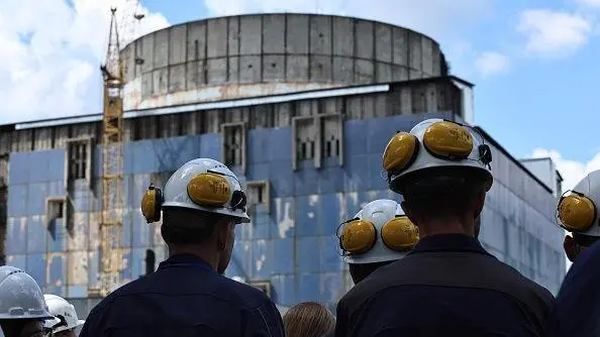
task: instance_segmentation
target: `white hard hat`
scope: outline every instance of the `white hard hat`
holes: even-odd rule
[[[401,259],[419,240],[418,229],[405,215],[400,205],[395,200],[381,199],[370,202],[359,211],[354,218],[341,224],[338,233],[341,248],[345,255],[344,260],[351,264],[363,264],[383,262]]]
[[[556,216],[558,224],[565,229],[571,232],[596,237],[600,237],[600,217],[599,213],[600,201],[600,169],[589,174],[585,177],[570,191],[568,191],[561,197],[557,206]]]
[[[56,295],[49,294],[45,294],[44,298],[51,314],[54,316],[54,319],[45,321],[44,323],[44,327],[50,329],[55,333],[73,329],[84,324],[85,320],[79,320],[74,306],[64,299]]]
[[[159,189],[151,185],[142,200],[142,212],[148,223],[160,220],[160,212],[162,208],[171,207],[177,207],[188,208],[210,213],[217,213],[235,218],[240,222],[251,222],[246,212],[246,196],[237,177],[223,164],[213,159],[205,158],[199,158],[187,162],[170,177],[165,186],[164,193]]]
[[[40,288],[33,278],[22,270],[11,266],[0,266],[0,319],[51,319],[52,315],[48,311]]]
[[[471,128],[455,122],[438,119],[429,119],[419,123],[411,129],[410,133],[400,132],[393,136],[386,147],[383,156],[383,165],[388,174],[388,179],[391,189],[397,191],[398,182],[408,174],[433,168],[446,167],[464,167],[476,169],[486,174],[489,180],[489,189],[493,180],[489,164],[492,160],[490,147],[485,144],[482,136]]]

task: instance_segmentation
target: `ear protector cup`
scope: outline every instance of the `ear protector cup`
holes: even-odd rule
[[[162,191],[158,188],[151,184],[146,192],[145,192],[141,202],[141,207],[142,213],[147,222],[151,223],[159,221],[161,216],[161,209],[163,198]]]
[[[373,223],[364,220],[354,219],[342,224],[343,228],[340,237],[339,237],[341,249],[349,254],[361,254],[367,252],[374,246],[377,239],[376,229]]]
[[[407,251],[413,248],[419,240],[419,235],[418,228],[411,222],[407,216],[398,216],[383,225],[381,232],[381,236],[384,243],[388,248],[397,251]]]
[[[558,217],[563,226],[566,230],[580,232],[584,232],[591,228],[597,215],[597,208],[593,201],[581,193],[573,192],[573,194],[561,197],[558,207]]]
[[[210,172],[201,173],[190,180],[187,186],[188,195],[193,202],[199,206],[214,207],[222,207],[231,199],[232,195],[230,184],[226,177],[222,175]]]
[[[473,139],[471,133],[463,126],[457,123],[446,121],[440,121],[434,123],[427,128],[423,137],[423,143],[425,147],[432,155],[440,158],[460,160],[461,159],[466,159],[473,150]]]
[[[412,164],[412,163],[416,158],[419,147],[419,141],[415,135],[405,132],[397,132],[388,143],[384,151],[383,158],[383,168],[389,173],[398,172],[403,170]]]

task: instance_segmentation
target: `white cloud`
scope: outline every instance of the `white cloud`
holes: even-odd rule
[[[586,6],[593,7],[600,7],[600,0],[575,0],[579,3]]]
[[[104,58],[110,15],[109,8],[115,5],[118,9],[118,17],[125,23],[124,17],[130,18],[134,10],[132,1],[122,0],[75,0],[67,2],[67,0],[1,0],[0,5],[0,99],[2,106],[0,113],[0,123],[82,114],[96,113],[101,111],[101,76],[99,72],[99,65]],[[149,12],[141,6],[138,10],[147,14],[136,29],[129,29],[123,24],[123,42],[131,40],[134,34],[137,35],[167,26],[168,22],[162,15]],[[135,28],[134,24],[128,27]]]
[[[510,62],[509,58],[505,55],[501,53],[495,52],[484,52],[479,55],[475,61],[475,66],[478,72],[484,77],[493,75],[505,72],[510,68]]]
[[[525,36],[526,40],[526,51],[534,55],[550,57],[560,57],[568,55],[574,52],[586,44],[592,31],[592,24],[585,18],[579,15],[563,12],[544,9],[524,10],[520,15],[517,30]]]
[[[563,191],[571,189],[582,179],[591,172],[596,170],[600,170],[600,151],[587,162],[582,162],[563,158],[559,152],[555,150],[551,150],[540,148],[538,148],[533,151],[532,157],[539,158],[550,157],[556,165],[557,169],[561,174],[564,180],[562,185],[563,187]]]

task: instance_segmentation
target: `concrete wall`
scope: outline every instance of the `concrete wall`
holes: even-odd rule
[[[152,33],[129,44],[121,53],[126,66],[125,109],[131,110],[215,100],[268,95],[353,84],[379,83],[440,76],[446,73],[444,57],[435,41],[417,32],[388,24],[346,17],[296,14],[266,14],[216,18],[182,24]]]
[[[362,205],[377,198],[399,198],[388,190],[381,172],[381,154],[389,138],[398,130],[408,130],[423,118],[439,117],[452,118],[450,114],[428,114],[375,117],[368,120],[347,120],[344,124],[344,164],[340,167],[335,160],[325,160],[320,169],[315,169],[311,161],[301,162],[297,171],[292,170],[292,131],[290,127],[253,129],[248,131],[247,166],[246,181],[268,180],[270,185],[269,208],[257,207],[253,215],[253,223],[240,226],[228,275],[242,277],[248,280],[271,280],[275,302],[287,307],[300,301],[319,300],[333,308],[337,300],[351,285],[334,233],[339,223],[354,215]],[[88,288],[98,286],[98,255],[99,165],[94,168],[94,178],[91,190],[83,181],[76,181],[69,194],[73,204],[73,224],[70,229],[61,221],[49,227],[45,213],[45,198],[67,193],[64,184],[64,149],[11,153],[9,180],[7,237],[6,244],[7,263],[26,269],[46,291],[73,298],[86,298]],[[481,238],[485,246],[500,259],[512,265],[530,278],[556,292],[565,272],[561,246],[562,233],[553,223],[554,196],[497,148],[492,148],[494,157],[492,164],[495,180],[494,185],[488,196],[483,216]],[[127,143],[125,147],[125,213],[122,235],[126,269],[120,274],[124,282],[136,279],[144,273],[144,258],[147,249],[154,249],[159,263],[165,256],[166,250],[160,237],[159,224],[148,225],[143,220],[139,207],[142,195],[150,182],[163,186],[170,173],[186,161],[201,156],[220,158],[220,135],[216,133],[152,139]]]

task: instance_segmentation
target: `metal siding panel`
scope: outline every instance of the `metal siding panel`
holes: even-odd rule
[[[336,304],[340,297],[345,294],[345,290],[342,285],[344,284],[344,277],[342,273],[334,273],[331,272],[327,273],[320,273],[319,292],[319,300],[323,303],[328,306],[328,309],[334,311],[336,307]]]
[[[225,57],[227,48],[227,18],[217,18],[215,19],[208,19],[207,24],[208,33],[207,40],[208,45],[207,48],[207,58],[221,57]]]
[[[284,81],[285,79],[285,59],[283,55],[280,56],[266,55],[263,58],[263,63],[262,67],[263,71],[263,80],[271,82]]]
[[[315,168],[311,167],[306,167],[298,170],[294,175],[294,190],[296,195],[307,195],[315,193],[318,191],[319,181],[318,179],[319,173]]]
[[[32,277],[41,288],[45,287],[46,283],[46,259],[44,254],[28,254],[26,263],[27,263],[25,271]]]
[[[169,29],[170,36],[169,51],[169,64],[177,64],[185,62],[186,60],[187,25],[182,25],[178,26],[174,26]]]
[[[342,258],[338,243],[338,239],[336,235],[320,236],[319,238],[320,250],[320,272],[336,272],[340,273],[344,270],[345,263]],[[338,289],[341,283],[334,286],[334,289]]]
[[[289,161],[289,168],[291,172],[291,160],[292,156],[291,152],[292,146],[292,141],[291,128],[276,128],[269,130],[269,138],[270,143],[269,158],[270,161],[287,160]]]
[[[24,216],[28,214],[27,202],[27,195],[28,185],[20,184],[21,185],[12,184],[8,186],[7,214],[10,217]]]
[[[63,219],[55,219],[54,221],[48,224],[48,232],[47,251],[56,253],[57,252],[62,252],[66,251],[67,247],[67,243],[66,236],[68,235],[65,226]]]
[[[238,16],[236,17],[230,17],[228,21],[228,54],[231,58],[232,55],[239,55],[240,36],[240,32],[239,25],[240,17]]]
[[[161,30],[154,33],[154,69],[159,68],[167,66],[168,62],[169,40],[169,33],[170,29],[164,29],[166,30]]]
[[[341,215],[343,196],[341,193],[332,193],[328,194],[320,194],[318,201],[317,219],[318,235],[323,236],[334,235],[338,225],[342,222]]]
[[[239,78],[240,83],[255,83],[261,81],[261,56],[241,56],[240,59],[240,80]]]
[[[355,155],[367,154],[367,136],[364,130],[368,125],[366,121],[362,120],[351,120],[344,122],[344,140],[343,138],[344,146],[344,157],[348,158]]]
[[[169,86],[168,90],[172,93],[173,92],[184,91],[186,88],[186,64],[178,64],[180,65],[170,66],[169,69]]]
[[[291,275],[276,275],[271,278],[271,282],[273,290],[274,290],[275,300],[278,304],[290,307],[297,304],[295,293],[295,276]]]
[[[263,15],[263,26],[262,31],[263,37],[263,53],[272,53],[283,54],[285,51],[285,15],[274,14],[272,15]]]
[[[300,237],[315,236],[320,234],[319,229],[318,217],[319,207],[319,195],[313,195],[309,196],[297,196],[295,199],[295,223],[296,221],[295,229],[296,237]]]
[[[25,183],[29,182],[29,170],[31,169],[30,160],[31,153],[26,153],[14,152],[10,154],[9,169],[9,182],[11,185]]]
[[[310,54],[331,54],[332,47],[331,38],[331,28],[332,28],[330,16],[310,16]]]
[[[200,137],[200,157],[212,158],[215,159],[220,160],[221,156],[220,145],[220,141],[219,134],[215,133],[209,134],[202,134]]]
[[[356,57],[370,60],[373,59],[373,22],[364,20],[356,20],[356,34],[355,38],[356,52]]]
[[[287,14],[287,42],[286,49],[287,53],[294,54],[308,54],[308,47],[309,27],[308,20],[309,16],[307,15]]]
[[[353,155],[351,156],[345,156],[345,164],[344,168],[345,172],[344,179],[344,191],[360,191],[368,189],[369,185],[369,163],[368,161],[370,157],[367,155]]]
[[[269,152],[270,152],[269,147],[271,143],[270,137],[270,130],[266,129],[252,129],[248,131],[248,157],[249,163],[253,164],[262,163],[268,162]]]
[[[327,82],[332,80],[332,60],[331,56],[312,56],[310,59],[310,79],[314,81],[321,82]]]
[[[276,222],[275,223],[277,227],[276,231],[272,231],[272,238],[290,238],[295,236],[296,221],[295,210],[295,198],[274,198],[273,202],[275,206],[276,214]]]
[[[253,268],[252,257],[252,242],[245,240],[235,241],[230,264],[226,273],[233,276],[240,276],[248,279],[251,277]]]
[[[318,180],[318,189],[319,193],[330,193],[341,192],[344,187],[344,174],[343,170],[339,167],[335,166],[336,167],[330,167],[322,168],[319,175]],[[337,162],[337,159],[334,160]]]
[[[274,257],[272,266],[273,266],[272,272],[276,274],[290,274],[294,273],[294,264],[290,262],[294,260],[294,243],[293,239],[289,238],[282,239],[276,239],[272,240],[273,244],[273,257]]]
[[[320,273],[303,274],[305,273],[299,275],[298,292],[298,301],[302,302],[313,301],[319,301],[320,289]]]
[[[99,253],[96,249],[96,251],[88,251],[88,288],[100,288],[99,269]]]
[[[296,252],[295,256],[296,260],[295,263],[298,269],[304,272],[320,272],[320,244],[319,237],[315,236],[311,236],[309,237],[301,237],[297,239],[296,247],[295,248]]]
[[[353,59],[346,57],[337,57],[333,56],[333,81],[337,82],[341,82],[352,83],[353,79]]]
[[[6,265],[8,265],[24,270],[26,269],[26,265],[27,255],[7,255],[6,258]]]
[[[88,254],[84,249],[79,251],[67,252],[67,261],[69,266],[68,273],[68,281],[69,281],[68,285],[73,286],[84,286],[87,288],[88,276],[87,270],[88,268]],[[78,287],[70,290],[81,294],[81,291]],[[74,296],[79,295],[70,292],[68,296]],[[87,294],[87,289],[85,291]]]
[[[53,288],[58,290],[64,292],[64,289],[66,277],[66,261],[64,253],[59,253],[55,254],[50,254],[47,256],[48,262],[47,271],[48,269],[47,277],[48,285],[49,289]],[[62,294],[58,296],[65,296]]]
[[[36,254],[45,253],[46,249],[46,240],[47,236],[46,233],[47,229],[45,225],[45,217],[35,216],[28,218],[27,225],[27,254]]]
[[[149,246],[150,242],[150,237],[149,228],[147,224],[143,219],[143,218],[138,216],[134,216],[132,220],[133,227],[132,234],[132,247],[136,248],[145,247]]]
[[[218,84],[225,83],[227,79],[227,58],[217,58],[215,59],[209,59],[207,65],[207,84]]]
[[[375,58],[378,60],[389,63],[392,61],[392,40],[391,33],[392,26],[376,23],[375,26],[375,37],[376,35],[375,46],[376,49],[375,54]]]
[[[374,76],[374,66],[372,61],[368,60],[356,59],[355,62],[355,66],[354,79],[356,83],[360,84],[364,84],[373,82]]]
[[[8,255],[13,255],[26,254],[27,250],[27,218],[23,217],[21,218],[17,218],[9,217],[7,221],[6,237],[5,246],[5,253]]]
[[[309,75],[309,60],[308,56],[295,56],[289,55],[291,56],[287,56],[287,63],[286,74],[287,72],[286,79],[289,81],[308,81]]]
[[[255,55],[261,53],[262,33],[262,16],[241,16],[240,19],[240,55]]]
[[[47,152],[48,168],[48,173],[46,176],[48,180],[59,180],[64,181],[65,169],[65,150],[52,150]],[[101,166],[99,161],[94,160],[92,164],[98,167]]]
[[[270,240],[253,240],[252,243],[252,279],[268,279],[271,273],[273,260],[273,242]]]
[[[354,53],[354,22],[352,18],[348,18],[334,17],[333,20],[333,54],[352,57]]]
[[[206,58],[205,57],[205,48],[206,40],[205,36],[206,32],[206,22],[194,22],[189,24],[188,25],[188,34],[187,38],[188,42],[187,47],[187,61],[202,59]]]

